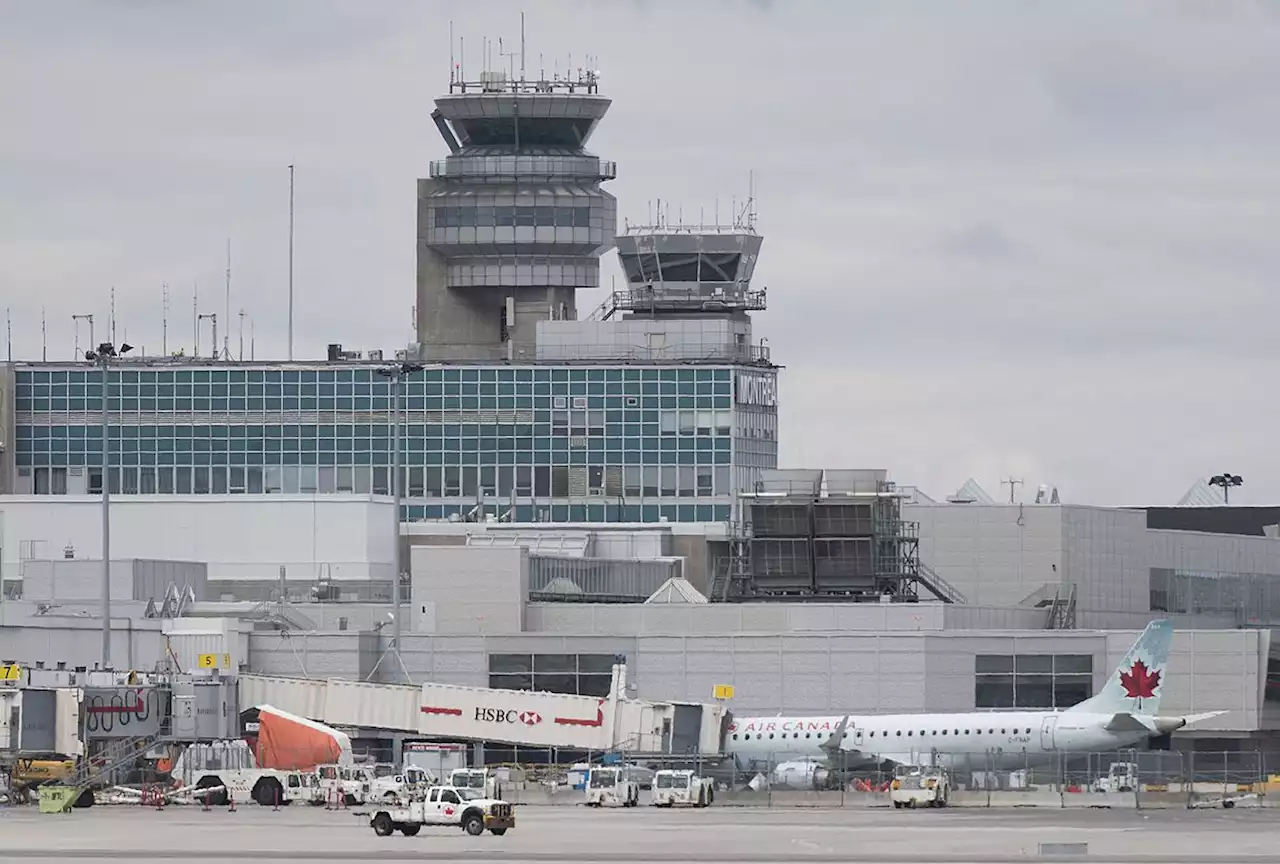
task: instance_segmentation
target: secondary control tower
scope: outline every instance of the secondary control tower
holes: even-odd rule
[[[483,72],[471,82],[455,67],[448,95],[436,100],[432,117],[451,153],[430,165],[430,178],[418,180],[417,285],[417,336],[422,360],[516,361],[534,358],[537,322],[577,319],[575,291],[599,285],[599,256],[615,245],[616,202],[600,183],[616,177],[616,165],[585,152],[584,147],[611,103],[598,92],[598,72],[580,71],[571,76],[532,80],[504,72]]]

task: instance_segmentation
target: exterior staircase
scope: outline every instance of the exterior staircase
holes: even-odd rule
[[[131,763],[158,743],[161,737],[158,733],[112,741],[105,749],[95,756],[82,758],[76,770],[58,782],[49,786],[64,787],[72,790],[65,798],[61,806],[63,812],[74,806],[84,792],[100,784],[103,779],[110,777],[115,770]]]
[[[937,599],[945,603],[961,605],[967,602],[965,596],[956,588],[944,579],[931,567],[920,560],[916,577],[916,582],[934,595]]]
[[[1050,629],[1064,630],[1075,629],[1076,623],[1077,586],[1073,583],[1068,586],[1060,586],[1056,589],[1053,600],[1048,604],[1045,628]]]

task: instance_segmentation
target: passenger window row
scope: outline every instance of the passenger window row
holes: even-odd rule
[[[983,735],[985,730],[980,728],[971,730],[965,729],[919,730],[919,737],[936,736],[948,736],[950,732],[955,736]],[[800,739],[800,732],[784,733],[755,733],[755,739]],[[1031,734],[1033,730],[1029,727],[1024,728],[999,728],[998,733],[1002,735],[1011,734]],[[878,732],[883,739],[891,736],[888,730],[869,730],[865,736],[869,738],[875,738]],[[825,740],[831,736],[822,733],[804,732],[804,738]],[[752,740],[752,733],[734,733],[733,740],[739,740],[741,734],[742,740]],[[997,729],[989,727],[984,733],[989,735],[997,734]],[[915,737],[915,730],[906,730],[906,737]],[[897,737],[903,737],[903,730],[898,730],[893,734]],[[851,730],[846,730],[842,738],[847,739]]]

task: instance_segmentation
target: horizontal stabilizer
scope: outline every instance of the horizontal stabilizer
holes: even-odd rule
[[[1119,733],[1132,732],[1146,732],[1152,734],[1159,734],[1156,724],[1152,718],[1138,716],[1125,712],[1120,712],[1113,715],[1104,727],[1106,731]]]
[[[1213,711],[1184,716],[1183,720],[1186,727],[1227,713],[1227,711]]]

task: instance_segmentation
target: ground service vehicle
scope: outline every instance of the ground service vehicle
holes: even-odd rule
[[[447,785],[460,789],[466,788],[481,793],[486,797],[492,799],[500,799],[502,790],[498,778],[487,769],[477,768],[458,768],[450,772],[446,781]]]
[[[512,805],[503,801],[484,797],[474,789],[443,786],[430,786],[422,797],[406,804],[377,810],[371,815],[370,824],[377,836],[388,836],[398,830],[406,836],[415,836],[422,826],[446,826],[460,828],[470,835],[477,836],[488,830],[499,837],[515,825]]]
[[[1117,762],[1110,764],[1107,775],[1096,780],[1093,785],[1093,791],[1102,793],[1115,792],[1132,792],[1138,785],[1138,764],[1130,762]]]
[[[433,780],[427,771],[412,766],[406,767],[402,773],[378,773],[382,766],[377,766],[365,801],[398,803],[407,801],[432,784]]]
[[[335,801],[339,799],[349,807],[364,803],[370,798],[372,779],[364,769],[348,765],[327,764],[316,767],[315,772],[319,779],[319,786],[326,801]]]
[[[9,773],[9,789],[15,803],[24,803],[31,798],[32,791],[42,784],[61,780],[74,772],[76,763],[74,759],[58,753],[20,751],[13,760]]]
[[[891,784],[891,799],[895,808],[914,808],[919,806],[938,807],[945,807],[948,801],[950,784],[948,772],[940,768],[931,766],[898,766],[895,770],[895,777]]]
[[[227,805],[231,800],[242,802],[250,799],[263,806],[287,805],[297,801],[311,803],[315,802],[324,803],[324,798],[310,772],[269,769],[223,769],[202,771],[198,774],[193,785],[196,790],[195,800],[215,806]]]
[[[639,802],[639,786],[626,769],[612,766],[593,766],[589,771],[587,780],[586,799],[587,806],[602,807],[636,807]]]
[[[710,805],[714,799],[714,784],[710,779],[701,777],[695,772],[690,770],[658,770],[653,777],[652,805],[663,807],[683,806],[698,807],[705,807]]]

